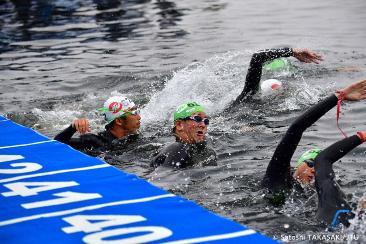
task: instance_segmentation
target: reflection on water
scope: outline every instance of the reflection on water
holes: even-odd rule
[[[0,112],[21,123],[52,136],[66,126],[76,117],[90,117],[94,132],[104,128],[101,119],[96,110],[108,96],[118,93],[130,97],[142,106],[143,134],[155,138],[152,144],[143,145],[150,149],[171,141],[171,113],[177,105],[188,99],[196,100],[205,105],[211,117],[209,134],[219,158],[218,167],[196,168],[176,172],[162,169],[154,171],[148,167],[149,157],[142,153],[139,163],[120,164],[121,168],[147,178],[158,185],[191,199],[216,212],[268,234],[299,233],[324,233],[312,219],[313,206],[300,208],[304,204],[290,200],[284,209],[274,209],[263,202],[259,182],[278,140],[291,122],[301,111],[336,89],[352,81],[365,78],[364,65],[366,61],[365,0],[356,0],[346,4],[340,0],[318,2],[209,0],[205,1],[123,0],[11,0],[0,0]],[[323,54],[325,61],[319,65],[306,65],[293,62],[296,69],[286,73],[264,72],[264,78],[277,78],[282,80],[286,87],[285,95],[275,98],[259,98],[255,102],[223,112],[241,91],[251,53],[258,49],[286,45],[311,48]],[[343,189],[354,196],[362,194],[366,180],[364,159],[365,147],[361,146],[335,166],[335,170]],[[335,125],[335,111],[329,113],[305,134],[294,157],[313,146],[324,147],[342,137]],[[341,126],[349,135],[365,127],[365,102],[342,106]],[[365,227],[359,220],[350,233],[362,233]],[[104,155],[106,159],[115,157]]]
[[[136,1],[110,0],[76,1],[71,2],[67,1],[55,1],[41,0],[37,1],[25,0],[11,0],[12,5],[5,1],[0,2],[4,8],[3,17],[7,15],[12,17],[10,24],[15,28],[10,31],[11,38],[15,41],[25,41],[48,38],[60,37],[69,37],[83,34],[88,32],[81,24],[96,22],[100,28],[99,31],[105,32],[104,38],[109,41],[117,41],[121,38],[125,38],[138,37],[147,33],[136,30],[151,28],[155,27],[154,22],[157,22],[160,29],[169,29],[170,27],[177,26],[177,22],[181,21],[184,14],[184,9],[180,9],[177,4],[171,1],[158,0],[153,2],[149,0],[134,0]],[[67,32],[57,32],[61,29],[53,28],[42,28],[40,27],[60,26],[65,25],[71,27],[66,29]],[[185,31],[181,30],[175,35],[185,35]],[[164,31],[157,34],[164,38]],[[149,13],[151,9],[155,10],[153,16]],[[40,33],[33,30],[44,30]]]

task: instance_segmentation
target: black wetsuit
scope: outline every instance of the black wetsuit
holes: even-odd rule
[[[252,57],[249,66],[243,91],[236,99],[232,105],[237,105],[254,95],[258,91],[261,77],[262,73],[262,67],[264,63],[281,57],[288,57],[293,56],[293,52],[291,48],[281,48],[277,49],[268,49],[261,51],[256,52]]]
[[[168,166],[178,168],[182,168],[194,165],[200,163],[204,165],[216,165],[217,157],[214,151],[206,146],[206,143],[192,144],[186,144],[178,141],[169,145],[160,152],[153,160],[151,164],[152,166],[156,167],[160,165]],[[293,55],[293,52],[291,48],[280,48],[278,49],[269,49],[257,52],[252,57],[249,66],[243,91],[234,102],[233,105],[239,104],[249,98],[257,92],[259,88],[259,85],[262,73],[262,67],[264,63],[281,57],[288,57]]]
[[[335,143],[323,150],[315,159],[315,184],[318,196],[318,203],[317,218],[324,223],[333,227],[340,223],[344,224],[345,226],[349,226],[348,219],[353,218],[355,215],[351,212],[351,208],[347,202],[344,194],[335,180],[335,177],[332,165],[350,151],[362,143],[361,139],[356,135],[349,137]]]
[[[338,99],[335,95],[332,95],[310,108],[302,115],[293,122],[280,142],[277,147],[268,166],[262,185],[270,191],[270,195],[269,200],[276,204],[283,203],[289,190],[292,188],[295,181],[292,176],[290,162],[304,131],[331,109],[336,106]],[[348,226],[347,220],[355,215],[349,210],[351,209],[338,185],[334,180],[334,173],[331,165],[336,161],[341,158],[351,150],[362,143],[358,136],[351,136],[332,145],[321,152],[315,159],[315,183],[318,196],[318,203],[317,218],[327,224],[335,225],[340,222]]]
[[[119,150],[123,149],[125,150],[129,147],[135,147],[136,142],[138,142],[140,138],[139,134],[134,134],[126,136],[120,139],[116,137],[108,130],[101,132],[96,135],[91,133],[85,134],[77,138],[72,138],[76,131],[71,125],[54,137],[55,140],[65,143],[78,150],[81,150],[85,152],[94,156],[98,155],[103,152],[109,150]]]
[[[290,164],[292,157],[305,130],[319,119],[337,104],[338,98],[333,94],[310,108],[293,122],[288,129],[278,145],[268,165],[265,176],[262,181],[262,185],[269,190],[267,197],[270,202],[275,205],[279,205],[284,203],[288,194],[296,182],[297,189],[301,189],[298,183],[293,178]]]
[[[155,167],[162,165],[180,168],[195,165],[200,162],[204,165],[216,165],[216,153],[211,149],[207,148],[205,143],[203,144],[196,144],[190,145],[178,141],[171,144],[162,150],[152,161],[151,165]],[[252,57],[249,66],[243,91],[234,102],[233,105],[239,104],[256,93],[259,89],[259,85],[262,73],[262,67],[264,63],[281,57],[288,57],[293,55],[293,52],[291,48],[281,48],[277,49],[269,49],[257,52]]]
[[[206,142],[193,144],[188,144],[181,142],[177,140],[177,141],[165,147],[158,155],[154,157],[151,163],[152,167],[156,167],[160,165],[177,168],[185,168],[191,166],[197,165],[208,166],[216,165],[217,158],[214,150],[208,147]]]
[[[269,189],[272,193],[285,192],[292,188],[294,180],[291,174],[291,167],[290,165],[291,159],[296,149],[304,131],[314,123],[337,104],[338,98],[334,95],[329,96],[329,97],[308,109],[308,110],[294,121],[290,126],[286,133],[281,140],[276,149],[267,168],[265,176],[262,182],[263,186]]]

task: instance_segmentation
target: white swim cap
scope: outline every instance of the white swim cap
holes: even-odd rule
[[[105,117],[105,120],[109,123],[116,119],[117,118],[125,116],[126,112],[127,112],[136,107],[135,103],[131,100],[125,97],[121,96],[113,96],[108,99],[104,104],[103,108],[102,108],[98,110],[102,111]]]
[[[267,80],[263,80],[265,81],[261,82],[261,91],[263,95],[269,95],[274,94],[280,90],[281,90],[282,84],[282,82],[276,79],[269,79]]]

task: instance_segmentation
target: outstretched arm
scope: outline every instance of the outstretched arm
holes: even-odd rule
[[[314,63],[318,63],[322,60],[321,56],[309,50],[305,49],[278,48],[280,49],[269,49],[257,52],[252,57],[249,66],[243,91],[238,97],[234,103],[237,104],[241,102],[255,94],[258,90],[261,77],[262,73],[262,67],[264,63],[281,57],[288,57],[293,56],[302,62],[309,63],[313,62]]]
[[[263,186],[267,188],[273,192],[277,192],[292,188],[292,178],[290,168],[290,162],[304,131],[320,118],[328,111],[336,105],[339,99],[350,101],[366,100],[366,79],[355,83],[345,88],[338,91],[333,95],[330,96],[326,99],[310,108],[293,123],[291,125],[277,147],[267,168],[265,176],[262,182]]]
[[[335,181],[335,176],[332,165],[341,158],[353,149],[365,141],[366,137],[366,132],[359,132],[358,134],[339,141],[333,144],[321,152],[315,159],[315,184],[318,196],[318,203],[317,218],[328,225],[337,225],[339,221],[346,225],[349,225],[347,219],[353,215],[350,212],[351,209],[346,200],[343,193],[338,185]]]
[[[358,134],[350,137],[348,137],[333,144],[322,151],[317,157],[315,162],[319,162],[315,164],[316,178],[318,181],[322,181],[324,179],[331,179],[335,176],[332,168],[333,163],[340,159],[350,151],[359,145],[363,143],[366,138],[366,132],[359,132]]]
[[[267,168],[265,176],[263,180],[263,186],[274,192],[276,192],[292,188],[292,181],[290,162],[304,131],[319,119],[326,113],[336,105],[338,100],[337,96],[333,94],[324,100],[313,106],[309,109],[292,123],[286,133],[281,140],[276,149]]]

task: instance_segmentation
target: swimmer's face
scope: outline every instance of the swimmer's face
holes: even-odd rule
[[[128,116],[119,119],[119,123],[122,128],[128,133],[126,134],[136,134],[140,127],[140,123],[141,117],[139,113],[138,112],[137,108],[135,108],[131,110],[131,112],[126,115]]]
[[[299,182],[306,185],[310,185],[312,186],[314,185],[315,177],[315,171],[314,167],[310,167],[305,163],[303,163],[299,165],[296,170],[293,177]]]
[[[205,141],[206,137],[205,138],[207,131],[207,126],[204,121],[204,119],[207,119],[207,115],[203,112],[197,112],[192,114],[190,117],[193,118],[196,116],[200,117],[201,122],[198,122],[193,119],[178,120],[175,124],[176,126],[176,134],[180,139],[182,141],[189,144],[199,143]]]

